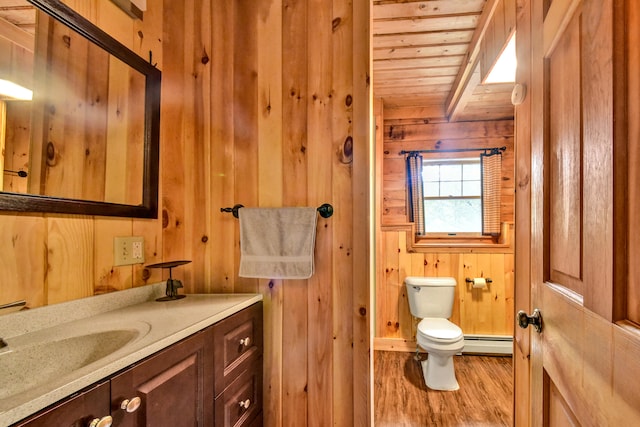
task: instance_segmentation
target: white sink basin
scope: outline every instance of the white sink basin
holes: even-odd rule
[[[0,316],[0,336],[9,346],[0,349],[0,427],[9,426],[97,382],[101,381],[159,351],[261,300],[261,294],[210,294],[192,295],[176,301],[156,302],[156,298],[163,296],[166,288],[164,282],[134,288]]]
[[[38,339],[18,340],[14,343],[10,341],[8,346],[0,350],[0,385],[0,400],[57,380],[69,374],[117,352],[128,344],[147,334],[151,326],[143,322],[138,322],[132,327],[85,332],[67,333],[62,336],[53,334],[54,338],[47,340]]]

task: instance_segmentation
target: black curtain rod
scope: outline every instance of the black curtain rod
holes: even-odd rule
[[[485,153],[483,154],[498,154],[502,152],[506,151],[506,146],[501,147],[487,148],[478,148],[456,149],[452,149],[430,150],[408,150],[410,151],[404,150],[400,151],[401,155],[407,154],[424,153],[434,153],[457,152],[465,152],[480,151]]]
[[[325,203],[317,208],[318,213],[324,218],[330,218],[333,214],[333,207],[331,204]],[[241,204],[237,204],[232,207],[220,208],[220,212],[224,212],[231,213],[236,218],[238,218],[238,209],[245,207]]]

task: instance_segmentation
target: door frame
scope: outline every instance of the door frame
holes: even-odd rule
[[[528,313],[532,313],[531,298],[531,186],[532,176],[531,161],[532,97],[530,92],[533,77],[531,68],[532,56],[531,0],[522,0],[519,5],[519,10],[516,21],[516,53],[519,66],[516,73],[516,82],[519,86],[518,90],[525,92],[524,100],[514,108],[515,138],[514,142],[515,152],[515,218],[514,311],[523,310]],[[530,354],[531,328],[521,329],[514,325],[513,360],[513,425],[518,426],[528,425],[531,418],[530,391]]]

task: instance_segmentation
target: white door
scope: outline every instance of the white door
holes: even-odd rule
[[[530,425],[640,426],[640,264],[640,225],[636,206],[640,200],[640,161],[639,102],[640,46],[638,42],[640,1],[634,0],[532,0],[523,2],[522,14],[530,14],[532,58],[529,89],[530,121],[516,126],[530,126],[531,146],[531,265],[531,306],[519,306],[530,314],[533,307],[541,312],[541,333],[527,329],[530,339]]]

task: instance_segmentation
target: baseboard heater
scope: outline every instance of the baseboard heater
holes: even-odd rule
[[[510,336],[488,335],[465,335],[464,338],[465,343],[464,346],[463,353],[492,354],[513,354],[513,338]]]

